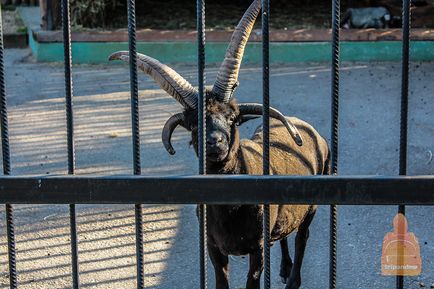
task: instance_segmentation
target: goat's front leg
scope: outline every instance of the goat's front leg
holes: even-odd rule
[[[219,249],[215,246],[212,244],[208,244],[208,249],[209,255],[213,265],[215,272],[216,285],[215,289],[229,289],[228,273],[229,269],[229,265],[228,256],[221,253]]]
[[[254,252],[256,253],[253,253],[249,254],[249,270],[248,274],[247,279],[246,289],[260,289],[260,280],[264,265],[264,262],[262,254],[262,251],[259,247],[259,249]]]
[[[309,226],[315,214],[316,209],[310,211],[303,221],[298,230],[295,241],[295,247],[294,262],[289,279],[285,288],[286,289],[296,289],[300,288],[301,284],[301,270],[302,262],[304,255],[306,245],[309,235]]]

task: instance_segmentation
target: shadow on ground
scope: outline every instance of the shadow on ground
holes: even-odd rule
[[[340,174],[371,174],[396,175],[398,166],[400,77],[398,63],[348,63],[343,65],[341,79],[342,98],[341,103]],[[24,61],[27,51],[6,50],[6,72],[13,174],[66,174],[66,136],[62,66],[58,64],[40,64]],[[132,174],[131,130],[128,68],[124,66],[76,66],[74,70],[74,110],[77,174]],[[78,206],[78,230],[81,283],[83,288],[136,288],[135,231],[133,206],[120,205]],[[146,288],[169,289],[199,288],[198,243],[198,228],[193,206],[144,206],[144,235]],[[36,205],[15,206],[19,281],[20,288],[71,288],[71,279],[68,206]],[[392,229],[391,222],[396,211],[394,207],[347,206],[339,209],[339,266],[338,283],[346,288],[394,288],[394,279],[380,276],[381,243],[385,234]],[[140,76],[141,164],[145,175],[197,174],[197,162],[188,143],[189,135],[180,129],[175,132],[174,143],[177,153],[173,158],[165,152],[160,139],[161,130],[166,119],[180,110],[179,106],[146,77]],[[277,65],[271,69],[271,85],[272,105],[288,115],[294,115],[311,122],[323,136],[329,136],[330,94],[330,70],[327,64]],[[411,67],[409,142],[409,174],[434,174],[434,163],[432,159],[434,129],[432,125],[434,107],[432,74],[434,70],[434,63],[415,63]],[[322,206],[313,222],[303,269],[303,288],[328,288],[328,248],[329,232],[328,207]],[[420,281],[428,285],[434,282],[434,241],[432,237],[433,214],[431,207],[409,207],[408,214],[411,229],[419,238],[423,259],[423,273],[420,277],[407,279],[408,288],[418,288]],[[241,72],[237,96],[240,101],[261,102],[261,67],[244,67]],[[0,288],[8,288],[6,229],[3,218],[0,225]],[[243,288],[248,260],[243,257],[231,257],[231,288]],[[283,288],[277,276],[280,259],[277,247],[272,247],[273,288]],[[195,85],[196,67],[177,65],[176,69]],[[252,133],[259,121],[247,123],[242,132],[245,137]],[[215,77],[216,67],[209,67],[207,77],[209,85]],[[209,283],[213,284],[212,266],[209,264]]]

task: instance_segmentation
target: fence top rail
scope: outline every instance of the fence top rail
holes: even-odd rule
[[[140,176],[0,176],[0,203],[23,204],[97,204],[106,203],[115,204],[119,203],[132,204],[138,203],[149,204],[195,204],[199,203],[218,204],[312,204],[324,205],[328,204],[351,205],[395,205],[399,204],[416,205],[434,205],[434,176],[254,176],[250,175],[234,176],[216,175],[198,176],[187,176],[154,177]]]

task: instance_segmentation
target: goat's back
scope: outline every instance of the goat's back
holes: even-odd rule
[[[279,120],[270,119],[270,174],[281,175],[308,175],[329,174],[329,151],[327,143],[311,125],[297,118],[290,117],[289,120],[297,127],[301,134],[303,139],[303,144],[301,147],[296,144],[283,124]],[[270,213],[271,235],[271,240],[278,240],[288,235],[292,232],[297,229],[307,214],[309,210],[313,210],[317,207],[310,205],[276,205],[271,207]],[[245,139],[241,141],[241,151],[244,156],[240,159],[244,159],[243,170],[246,174],[261,175],[262,173],[263,131],[262,126],[259,126],[250,140]]]
[[[289,120],[297,127],[301,134],[303,139],[303,145],[299,146],[295,143],[284,125],[280,121],[270,118],[270,174],[283,175],[315,175],[327,173],[328,167],[328,158],[329,152],[327,143],[321,135],[309,124],[295,117],[288,117]],[[258,127],[250,140],[246,139],[241,140],[241,149],[243,156],[246,174],[262,175],[263,130],[262,125]]]

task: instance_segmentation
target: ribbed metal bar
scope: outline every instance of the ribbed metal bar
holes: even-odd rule
[[[410,8],[411,4],[411,0],[403,0],[402,5],[402,70],[401,93],[401,108],[400,131],[400,146],[399,169],[399,175],[407,175],[407,147],[408,131],[407,133],[408,125],[408,100],[409,78],[409,57],[410,41],[411,19],[411,12]],[[404,289],[404,276],[397,276],[396,283],[396,289]],[[401,205],[397,208],[399,213],[405,214],[405,205]]]
[[[73,105],[72,101],[73,95],[72,65],[71,46],[70,17],[70,13],[69,0],[62,0],[61,4],[62,14],[63,37],[64,51],[65,94],[67,130],[67,140],[68,162],[68,174],[74,174],[75,167],[74,129],[73,112]],[[73,288],[76,289],[80,288],[79,275],[78,249],[76,219],[76,212],[74,204],[70,204],[70,224],[71,246],[72,270]]]
[[[5,85],[4,62],[3,28],[2,26],[1,3],[0,5],[0,113],[2,150],[3,162],[3,171],[4,175],[10,175],[11,170],[10,161],[10,153],[8,129],[8,120],[6,96]],[[15,237],[13,213],[13,208],[11,204],[6,204],[5,213],[6,211],[7,233],[9,267],[9,272],[10,288],[13,289],[17,288],[16,254]]]
[[[80,288],[79,271],[78,250],[77,228],[76,221],[76,209],[75,204],[71,204],[69,205],[70,215],[70,224],[71,242],[71,246],[72,268],[73,288],[76,289]]]
[[[401,94],[401,109],[400,132],[400,147],[399,170],[400,175],[407,175],[407,141],[408,135],[407,131],[408,125],[408,104],[409,74],[409,59],[410,37],[410,16],[411,18],[410,11],[411,0],[403,0],[403,4],[402,11],[403,15],[402,30],[403,35],[402,40],[402,71]],[[405,207],[400,205],[399,212],[401,213],[405,213]]]
[[[205,44],[206,40],[205,35],[205,0],[197,0],[197,24],[198,46],[198,78],[199,90],[198,113],[198,138],[199,170],[199,174],[204,175],[206,174],[206,103],[205,80],[206,79],[205,72]],[[206,204],[199,204],[199,238],[200,260],[200,289],[207,289],[207,226]]]
[[[332,119],[331,126],[331,173],[336,176],[338,172],[338,148],[339,140],[338,136],[339,128],[339,78],[340,56],[340,0],[332,0],[332,77],[332,96],[331,119]],[[337,283],[336,281],[337,277],[337,205],[330,205],[330,253],[329,276],[329,289],[336,289]]]
[[[68,160],[68,174],[74,174],[75,168],[75,160],[74,137],[73,105],[72,103],[73,91],[72,68],[71,43],[70,21],[69,0],[62,0],[62,17],[63,29],[64,51],[65,86],[66,98],[66,105],[67,127],[67,138]]]
[[[409,68],[409,59],[410,37],[410,8],[411,0],[403,0],[403,25],[402,30],[403,34],[402,41],[402,71],[401,94],[401,110],[400,133],[400,149],[399,172],[400,175],[407,175],[407,138],[408,116],[408,110]]]
[[[269,127],[269,111],[270,107],[269,84],[269,76],[270,72],[269,61],[269,15],[270,11],[269,6],[269,0],[262,0],[262,33],[263,37],[262,41],[263,51],[263,175],[270,175],[270,168],[269,164],[270,160]],[[269,205],[264,205],[263,229],[264,239],[264,288],[269,289],[271,277],[270,270],[270,209]]]
[[[144,266],[143,262],[144,258],[143,247],[143,205],[141,204],[136,204],[135,207],[135,227],[136,239],[136,249],[137,271],[137,288],[141,288],[140,289],[144,288]]]
[[[138,86],[137,63],[136,32],[136,19],[135,0],[128,0],[128,28],[130,64],[130,82],[131,104],[132,130],[133,154],[133,171],[134,175],[141,175],[140,141],[139,120],[139,109]],[[136,245],[137,279],[137,288],[141,289],[144,288],[144,270],[143,235],[143,206],[140,204],[135,204]]]
[[[13,212],[13,208],[11,204],[6,204],[6,210],[7,232],[8,253],[9,267],[9,274],[10,288],[13,289],[17,288],[18,282],[17,282],[16,259],[15,233],[14,228]]]

